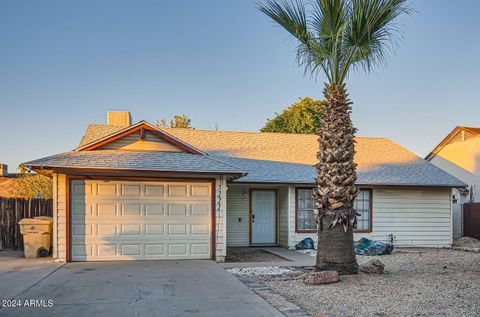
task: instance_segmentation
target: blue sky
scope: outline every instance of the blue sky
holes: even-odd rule
[[[12,172],[21,162],[69,150],[77,145],[87,123],[105,123],[105,113],[109,110],[130,110],[135,121],[144,119],[153,123],[159,118],[185,113],[190,116],[195,127],[206,129],[219,125],[220,129],[248,131],[258,131],[269,117],[304,96],[322,98],[322,77],[316,81],[306,77],[294,64],[295,42],[257,10],[254,1],[191,0],[166,1],[10,1],[0,1],[0,161],[9,164]],[[480,1],[421,0],[411,2],[418,14],[400,19],[405,36],[389,64],[370,74],[352,74],[348,79],[348,86],[353,105],[353,119],[359,135],[388,137],[423,157],[456,125],[480,126],[480,107],[478,103],[480,64],[480,20],[477,16],[480,9]]]

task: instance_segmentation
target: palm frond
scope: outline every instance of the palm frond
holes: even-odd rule
[[[304,68],[305,72],[315,76],[321,69],[331,84],[342,84],[351,69],[362,69],[368,72],[376,65],[385,63],[389,55],[394,51],[397,40],[397,36],[401,34],[394,21],[402,14],[408,14],[412,12],[408,5],[407,0],[311,0],[312,11],[307,12],[305,3],[301,0],[266,0],[258,6],[260,10],[290,33],[295,38],[299,41],[297,49],[297,64]]]
[[[350,68],[357,69],[361,69],[367,72],[371,71],[373,67],[385,63],[396,47],[397,40],[401,33],[398,27],[393,21],[402,14],[408,14],[412,12],[408,5],[406,0],[351,0],[350,10],[350,19],[344,35],[344,44],[343,49],[345,58],[342,73],[342,79],[343,81]]]
[[[311,37],[308,29],[305,6],[302,0],[298,0],[290,2],[282,1],[279,3],[273,0],[267,0],[264,4],[260,3],[258,6],[259,10],[271,18],[301,42],[305,44],[309,41]]]
[[[336,38],[341,30],[346,21],[346,4],[344,0],[316,0],[316,4],[313,7],[312,17],[310,25],[316,32],[317,36],[326,40],[332,40]]]
[[[294,37],[300,42],[297,48],[297,57],[296,61],[298,65],[304,68],[305,73],[317,74],[319,68],[326,72],[325,59],[329,55],[321,43],[319,43],[310,31],[308,25],[305,5],[302,0],[298,0],[290,2],[282,1],[279,3],[272,0],[268,0],[263,4],[258,4],[259,10],[264,13],[290,33]],[[330,74],[326,73],[327,78],[330,78]]]

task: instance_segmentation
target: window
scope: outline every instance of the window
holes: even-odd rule
[[[357,214],[360,214],[359,216],[357,215],[357,226],[356,231],[371,231],[370,225],[371,209],[371,190],[363,190],[361,189],[354,203],[354,207],[356,210]]]
[[[297,232],[309,232],[316,231],[317,227],[315,219],[313,189],[307,188],[297,188],[296,202],[297,208],[296,212],[297,220],[296,226]],[[370,231],[371,229],[370,225],[372,191],[368,189],[361,189],[354,203],[354,207],[360,216],[357,216],[357,226],[356,231]]]
[[[318,229],[316,224],[314,211],[313,209],[315,205],[314,204],[313,189],[297,189],[297,231],[314,231]]]

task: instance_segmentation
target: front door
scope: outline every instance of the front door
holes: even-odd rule
[[[252,213],[251,217],[252,227],[252,244],[272,244],[276,243],[276,192],[273,190],[252,190]]]

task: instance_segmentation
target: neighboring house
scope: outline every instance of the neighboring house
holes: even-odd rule
[[[462,204],[468,202],[480,202],[480,128],[458,126],[444,138],[426,157],[426,160],[458,178],[468,185],[468,190],[462,189],[455,189],[453,193],[453,205],[454,238],[462,237],[463,233]]]
[[[0,164],[0,197],[3,197],[8,198],[12,197],[12,191],[14,188],[18,183],[18,178],[19,174],[13,173],[8,173],[8,166],[5,164]]]
[[[318,145],[316,135],[195,130],[191,129],[159,129],[144,121],[130,125],[129,114],[125,113],[123,125],[112,125],[112,118],[107,125],[89,124],[79,146],[75,150],[25,163],[26,167],[52,176],[54,185],[54,257],[74,261],[132,259],[209,259],[224,260],[228,246],[279,245],[292,249],[304,237],[317,237],[312,194],[316,172],[314,167]],[[452,243],[451,210],[451,191],[453,187],[463,187],[464,183],[386,138],[360,138],[356,139],[358,171],[358,184],[362,190],[355,203],[359,216],[355,238],[367,237],[404,246],[447,246]]]

